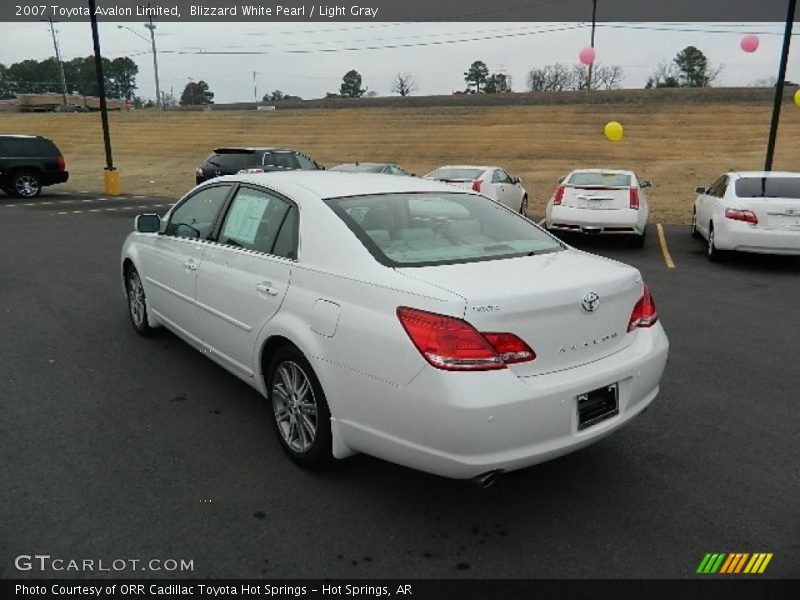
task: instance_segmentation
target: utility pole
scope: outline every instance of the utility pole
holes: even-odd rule
[[[788,0],[787,16],[778,79],[776,83],[773,112],[764,170],[767,171],[772,171],[775,146],[785,83],[785,79],[796,8],[797,0]]]
[[[258,103],[257,84],[256,77],[257,73],[258,72],[254,71],[251,73],[253,74],[254,92],[254,101]]]
[[[157,52],[155,38],[155,31],[156,27],[153,23],[152,16],[148,16],[148,23],[144,25],[150,32],[151,42],[153,57],[155,80],[157,104],[157,108],[165,108],[161,97],[157,57]],[[147,7],[151,7],[149,3]]]
[[[598,0],[592,0],[593,4],[592,18],[591,41],[590,45],[593,50],[595,47],[595,33],[596,25],[597,3]],[[589,65],[588,69],[587,92],[587,96],[591,91],[593,68],[594,61]]]
[[[88,0],[90,15],[96,73],[100,106],[106,161],[105,174],[104,172],[105,193],[109,195],[119,195],[119,183],[118,174],[113,165],[113,160],[109,128],[105,87],[98,29],[95,0]]]
[[[48,17],[47,21],[49,24],[53,41],[56,59],[59,66],[62,91],[64,105],[67,105],[67,90],[64,69],[60,54],[60,50],[58,45],[52,17]]]

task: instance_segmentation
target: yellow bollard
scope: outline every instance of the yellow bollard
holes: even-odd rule
[[[105,194],[111,196],[116,196],[120,194],[119,172],[115,169],[110,170],[106,169],[104,172],[104,182]]]

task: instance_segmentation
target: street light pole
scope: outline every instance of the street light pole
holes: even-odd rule
[[[144,26],[151,31],[150,32],[151,42],[153,57],[155,80],[157,103],[157,107],[164,109],[163,98],[161,98],[159,76],[158,71],[157,52],[155,38],[155,31],[156,27],[153,23],[152,16],[148,17],[149,22]]]
[[[775,88],[775,92],[773,112],[764,170],[767,171],[772,171],[775,146],[783,96],[788,58],[795,14],[797,0],[789,0],[788,5],[785,31],[778,77]]]
[[[597,14],[597,0],[592,0],[593,4],[592,18],[591,41],[590,45],[593,50],[595,46],[596,13]],[[593,71],[593,67],[594,61],[591,62],[588,69],[587,92],[587,96],[591,91],[592,79]]]
[[[49,24],[53,41],[56,59],[59,66],[64,106],[67,104],[67,90],[64,69],[60,54],[60,50],[58,45],[53,23],[52,17],[48,17],[47,21]]]

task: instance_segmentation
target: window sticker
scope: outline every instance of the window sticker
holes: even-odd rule
[[[257,233],[269,203],[269,199],[259,195],[249,195],[241,192],[237,197],[228,216],[223,234],[223,239],[231,239],[244,244],[252,245],[255,241]]]

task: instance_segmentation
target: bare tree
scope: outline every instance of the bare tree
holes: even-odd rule
[[[605,66],[596,63],[593,68],[591,84],[591,91],[620,89],[624,76],[624,72],[621,66],[617,65]],[[580,64],[573,67],[572,72],[572,80],[569,87],[575,90],[586,90],[588,81],[588,66]]]
[[[586,90],[588,82],[588,67],[581,65],[570,66],[559,63],[531,69],[528,74],[528,91],[553,91]],[[605,90],[618,89],[621,85],[624,75],[623,69],[618,65],[605,66],[595,65],[593,69],[592,90]]]
[[[411,95],[416,89],[416,83],[414,77],[408,73],[397,73],[395,76],[391,91],[398,94],[403,97]]]
[[[556,63],[551,65],[531,69],[528,74],[528,89],[533,92],[538,91],[560,91],[572,89],[573,74],[567,65]]]

